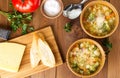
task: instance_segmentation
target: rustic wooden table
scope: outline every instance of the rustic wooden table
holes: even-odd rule
[[[46,71],[35,74],[27,78],[79,78],[73,74],[68,68],[65,62],[66,52],[70,44],[71,44],[76,40],[83,38],[88,37],[83,31],[80,26],[79,19],[79,18],[73,21],[73,24],[72,31],[68,33],[63,30],[65,29],[63,29],[66,22],[67,22],[71,21],[61,15],[60,17],[59,17],[55,19],[51,20],[46,18],[41,14],[40,9],[37,9],[33,14],[33,19],[31,23],[35,28],[35,30],[37,30],[41,28],[47,27],[47,26],[51,25],[52,28],[60,51],[63,59],[64,60],[64,64],[58,67],[54,68],[51,69]],[[120,26],[119,26],[116,32],[110,37],[110,41],[113,43],[113,47],[109,55],[106,56],[106,61],[105,65],[103,69],[97,76],[93,77],[94,78],[120,78],[120,52],[119,54],[120,48]],[[0,0],[0,10],[7,11],[9,10],[8,4],[10,0]],[[9,29],[8,22],[4,16],[0,15],[0,27],[8,27]],[[110,4],[111,3],[115,6],[119,13],[120,15],[120,0],[110,0]],[[71,3],[78,3],[82,0],[63,0],[64,6],[65,6]],[[21,35],[19,29],[16,33],[12,33],[11,36],[11,38],[17,37]],[[89,0],[91,1],[93,0]]]

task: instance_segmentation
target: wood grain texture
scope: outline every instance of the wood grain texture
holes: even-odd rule
[[[66,18],[62,15],[59,17],[55,19],[48,19],[43,16],[40,11],[40,8],[38,8],[33,14],[33,19],[30,25],[34,26],[35,30],[37,30],[45,27],[49,25],[52,27],[53,31],[54,34],[60,51],[63,59],[64,60],[64,64],[56,68],[51,69],[48,71],[46,71],[30,76],[30,78],[53,78],[51,77],[60,78],[80,78],[71,73],[71,72],[67,67],[65,61],[66,57],[66,53],[69,46],[71,44],[75,41],[82,38],[86,37],[88,38],[92,38],[88,36],[83,32],[83,31],[80,26],[79,22],[79,18],[78,18],[73,21],[72,20],[73,25],[72,27],[72,31],[68,33],[65,32],[63,28],[64,28],[65,23],[70,21],[70,20]],[[118,27],[117,31],[110,37],[110,41],[111,40],[113,44],[113,48],[111,52],[106,58],[108,57],[108,59],[106,59],[106,63],[103,69],[97,76],[93,77],[94,78],[120,78],[120,57],[119,59],[120,53],[119,54],[120,48],[120,31],[120,27]],[[8,2],[11,0],[0,0],[0,9],[5,11],[9,10],[8,7]],[[8,23],[6,19],[6,18],[1,15],[0,16],[0,27],[7,27],[9,28]],[[120,0],[110,0],[111,3],[115,6],[119,13],[120,15]],[[66,5],[73,3],[78,3],[82,0],[62,0],[64,4],[64,6],[68,6]],[[21,36],[20,31],[15,32],[17,33],[12,33],[10,38],[14,38],[20,36]],[[94,0],[89,0],[89,2],[92,1]],[[87,1],[86,5],[88,3]],[[99,41],[98,39],[97,41]],[[26,59],[27,61],[27,58]],[[54,73],[51,73],[52,72]]]
[[[113,47],[111,52],[110,53],[108,57],[108,78],[120,78],[120,22],[119,20],[119,25],[117,30],[110,38],[111,42],[113,43]],[[110,0],[110,2],[114,5],[117,10],[119,14],[120,15],[120,0]],[[119,19],[120,17],[119,15]]]
[[[30,33],[26,35],[15,38],[11,40],[8,41],[18,43],[25,45],[26,45],[25,53],[24,53],[22,61],[20,67],[19,71],[16,73],[11,73],[0,70],[0,74],[1,78],[8,78],[6,77],[11,78],[18,78],[29,76],[36,73],[49,69],[50,69],[49,67],[45,66],[40,62],[40,63],[37,67],[33,68],[31,67],[30,62],[30,50],[33,37],[33,33],[42,33],[45,37],[45,38],[49,45],[55,57],[56,64],[55,66],[61,65],[63,63],[61,58],[60,53],[57,46],[53,33],[51,27],[46,27],[48,28],[41,29],[32,33]],[[50,75],[52,74],[46,72],[45,75],[50,76],[53,78],[55,78],[55,72],[54,75]],[[50,72],[52,72],[51,70]]]
[[[31,76],[30,78],[45,78],[45,72],[44,71],[42,72],[38,74],[38,73]]]

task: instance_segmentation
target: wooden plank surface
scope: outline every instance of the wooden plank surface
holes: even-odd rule
[[[111,42],[113,43],[113,47],[111,52],[110,53],[108,57],[108,78],[120,78],[120,20],[119,22],[119,26],[117,30],[110,38]],[[111,0],[110,2],[114,5],[119,13],[119,14],[120,15],[120,0]],[[119,15],[119,18],[120,18],[120,16]]]
[[[44,65],[40,62],[40,63],[37,67],[33,68],[31,67],[30,62],[30,50],[32,42],[33,37],[33,33],[42,33],[44,36],[49,45],[50,46],[53,53],[55,57],[56,64],[55,66],[61,65],[63,62],[59,51],[54,37],[51,27],[47,27],[43,29],[41,29],[32,33],[27,34],[13,39],[8,41],[18,43],[25,45],[26,45],[26,47],[22,60],[19,70],[17,73],[12,73],[0,70],[0,74],[1,78],[8,78],[6,77],[11,78],[18,78],[29,76],[36,73],[49,69],[50,69],[50,68]],[[46,72],[45,75],[49,76],[47,77],[51,76],[53,78],[52,76],[53,76],[55,75],[50,75],[52,74]],[[53,73],[52,70],[51,72]]]
[[[51,25],[54,33],[55,35],[56,40],[59,47],[59,49],[63,58],[64,62],[64,64],[56,68],[50,69],[49,71],[45,71],[41,73],[35,74],[31,76],[27,77],[30,78],[79,78],[72,74],[71,72],[66,65],[65,60],[66,52],[70,44],[72,44],[74,41],[85,37],[90,38],[92,37],[88,37],[82,30],[79,23],[79,18],[73,21],[73,25],[72,30],[70,33],[66,33],[63,28],[66,22],[69,22],[70,20],[66,18],[62,15],[59,17],[55,19],[48,19],[43,16],[40,11],[40,8],[34,12],[33,15],[33,19],[31,23],[35,28],[35,30],[46,27],[46,26]],[[107,55],[106,63],[103,69],[97,76],[93,77],[94,78],[120,78],[120,56],[119,58],[120,52],[119,54],[120,48],[120,30],[120,25],[117,30],[110,38],[111,42],[113,43],[113,47],[112,50],[108,56]],[[8,8],[8,0],[0,0],[0,9],[6,11]],[[120,15],[120,0],[110,0],[110,4],[111,3],[115,6],[119,13]],[[71,3],[78,3],[82,0],[62,0],[65,6]],[[8,24],[8,23],[4,17],[0,15],[0,27]],[[21,31],[17,31],[16,33],[12,33],[11,38],[17,37],[21,35],[19,32]],[[88,1],[92,1],[94,0],[90,0]],[[7,27],[9,28],[8,25]],[[5,27],[7,26],[3,26]]]

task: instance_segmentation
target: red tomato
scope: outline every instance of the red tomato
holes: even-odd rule
[[[21,0],[12,0],[12,5],[13,3],[14,8],[20,12],[28,13],[29,12],[33,12],[39,7],[41,0],[23,0],[25,1]]]

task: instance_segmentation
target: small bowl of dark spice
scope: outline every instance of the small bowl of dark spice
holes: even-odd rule
[[[58,17],[62,14],[63,8],[63,4],[61,0],[44,0],[41,5],[41,12],[46,18],[53,19]]]

